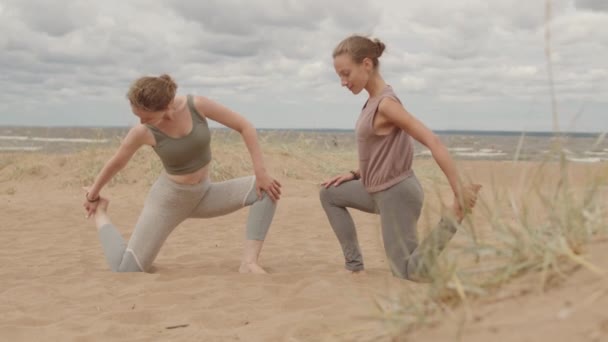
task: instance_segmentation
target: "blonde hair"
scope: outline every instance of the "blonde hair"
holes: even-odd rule
[[[167,109],[170,103],[175,98],[176,92],[178,86],[170,76],[166,74],[163,74],[157,77],[153,76],[147,76],[141,77],[133,82],[127,94],[127,97],[133,106],[149,111],[161,111]]]
[[[383,53],[386,47],[384,43],[377,39],[370,39],[370,38],[358,35],[353,35],[346,38],[339,43],[334,49],[332,57],[334,58],[343,54],[348,54],[356,64],[361,64],[365,58],[369,58],[372,60],[374,67],[378,67],[379,63],[379,58]]]

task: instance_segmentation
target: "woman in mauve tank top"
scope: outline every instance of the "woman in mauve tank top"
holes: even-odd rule
[[[457,169],[446,147],[434,133],[406,110],[391,87],[386,84],[379,71],[379,58],[385,49],[384,43],[375,39],[354,35],[345,39],[337,45],[333,52],[334,66],[343,86],[356,95],[365,90],[369,96],[356,123],[356,130],[359,164],[359,169],[323,181],[320,193],[321,202],[330,223],[340,243],[345,259],[345,270],[357,274],[365,269],[353,220],[346,208],[353,208],[366,212],[380,215],[385,252],[392,272],[396,277],[417,281],[430,281],[437,276],[436,259],[456,232],[464,217],[475,205],[481,185],[477,184],[464,185],[460,181]],[[413,139],[426,146],[445,175],[453,192],[454,198],[452,207],[443,213],[440,221],[422,242],[418,242],[416,225],[421,213],[424,196],[423,190],[412,169],[413,153]]]

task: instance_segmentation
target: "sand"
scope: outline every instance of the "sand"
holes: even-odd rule
[[[247,209],[216,219],[186,221],[175,230],[166,242],[154,264],[153,273],[111,273],[106,265],[92,220],[85,220],[81,186],[94,175],[110,152],[88,152],[67,155],[0,154],[0,245],[0,340],[7,341],[382,341],[401,340],[426,341],[608,341],[608,286],[600,277],[583,268],[571,274],[568,280],[542,292],[535,285],[535,275],[527,275],[512,282],[490,296],[453,309],[437,324],[420,328],[399,337],[392,336],[395,326],[378,319],[380,312],[374,301],[379,298],[398,298],[401,294],[424,290],[427,285],[398,280],[390,275],[382,247],[378,216],[354,212],[367,270],[364,276],[348,275],[343,270],[343,256],[318,200],[318,184],[325,174],[304,170],[306,163],[280,151],[271,153],[268,160],[270,170],[282,181],[284,193],[262,253],[261,263],[271,274],[263,276],[238,274]],[[110,199],[110,215],[125,237],[130,236],[151,180],[147,154],[134,162],[116,184],[103,190]],[[518,179],[510,173],[523,168],[506,162],[462,162],[459,166],[471,177],[485,185],[483,196],[514,187]],[[431,160],[416,160],[416,170],[427,192],[421,232],[438,219],[436,189],[441,197],[449,199],[449,190],[445,184],[436,187],[440,172]],[[591,244],[586,256],[598,267],[608,270],[608,243],[600,241]],[[583,182],[590,171],[607,170],[603,165],[577,165],[578,182]],[[234,166],[235,174],[246,172]],[[524,167],[533,168],[535,163],[525,163]]]

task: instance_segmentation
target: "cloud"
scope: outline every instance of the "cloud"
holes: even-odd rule
[[[596,11],[608,11],[608,2],[607,2],[603,0],[576,0],[575,3],[577,8],[584,9],[586,9]]]
[[[141,75],[171,73],[179,83],[180,91],[207,95],[241,110],[257,125],[269,127],[352,127],[364,95],[355,98],[341,87],[332,65],[331,51],[340,40],[353,33],[377,36],[388,45],[381,61],[381,70],[384,77],[429,126],[457,125],[504,128],[510,125],[507,120],[526,120],[531,106],[548,98],[547,62],[545,51],[547,22],[551,33],[551,57],[557,95],[564,108],[576,108],[584,103],[591,117],[597,117],[608,98],[607,70],[608,44],[608,13],[605,1],[553,0],[551,22],[546,21],[544,1],[509,0],[499,1],[466,0],[458,1],[439,0],[413,1],[387,0],[380,3],[369,0],[325,1],[262,0],[258,1],[214,0],[117,1],[57,0],[51,3],[29,0],[0,0],[0,31],[9,33],[0,35],[0,104],[0,124],[37,122],[41,124],[99,123],[124,124],[129,116],[123,96],[132,80]],[[607,121],[591,122],[582,127],[608,129]],[[456,114],[460,119],[452,122],[444,118]],[[115,113],[105,113],[108,108],[117,109]]]

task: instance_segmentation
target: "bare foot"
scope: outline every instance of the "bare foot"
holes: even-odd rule
[[[102,197],[101,196],[96,210],[100,210],[104,212],[106,214],[109,206],[109,200],[106,198]]]
[[[256,274],[268,274],[261,266],[256,263],[241,263],[239,270],[239,273],[245,274],[249,273]]]
[[[109,200],[107,198],[101,197],[99,201],[96,209],[93,215],[98,230],[102,227],[107,224],[111,224],[111,222],[107,212],[109,204]]]

